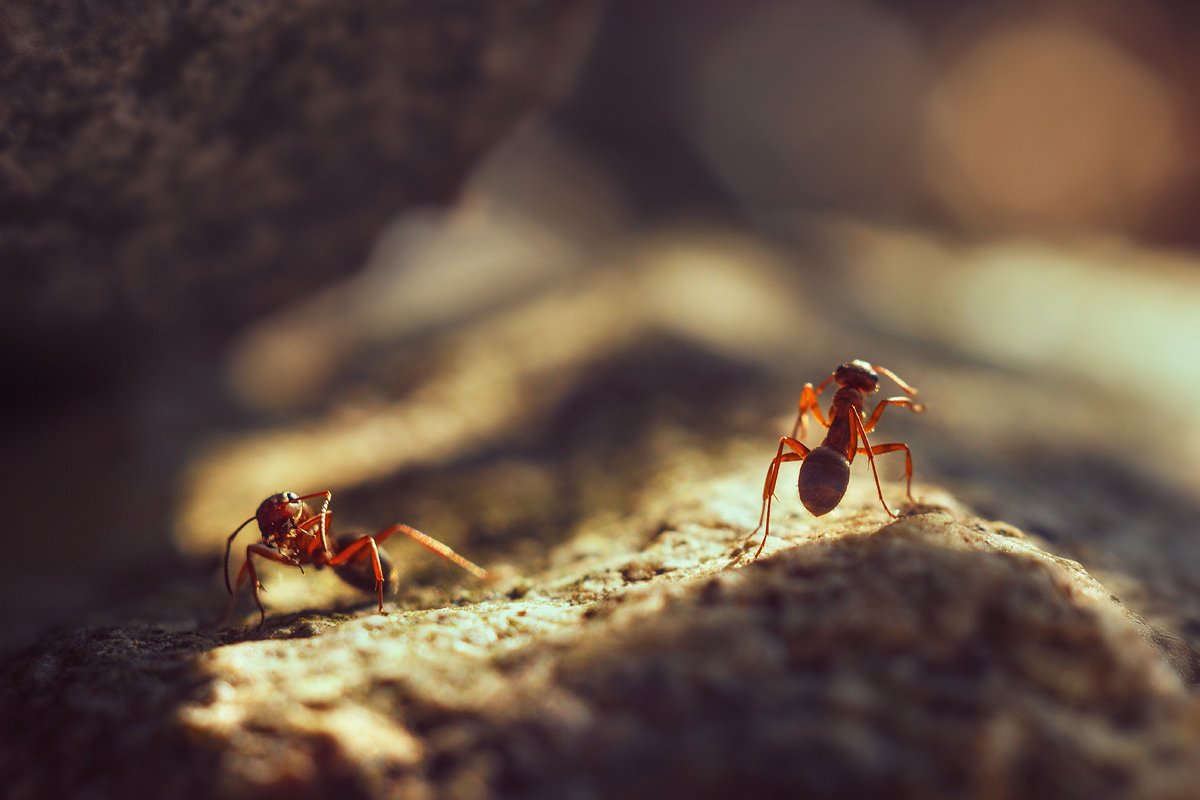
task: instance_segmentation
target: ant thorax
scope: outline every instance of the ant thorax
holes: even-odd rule
[[[830,409],[829,413],[831,418],[835,417],[838,408],[844,408],[848,405],[856,409],[861,414],[864,408],[864,397],[863,390],[850,386],[842,386],[836,391],[830,405]]]

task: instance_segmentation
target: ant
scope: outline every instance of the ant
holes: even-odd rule
[[[918,414],[926,408],[912,399],[918,392],[888,369],[860,360],[853,360],[838,367],[815,388],[811,382],[805,384],[798,402],[799,412],[790,436],[781,437],[778,450],[767,471],[759,522],[750,537],[766,524],[763,540],[755,554],[756,559],[761,552],[769,535],[770,510],[781,462],[802,461],[798,482],[799,496],[806,509],[815,516],[825,515],[839,504],[848,487],[851,463],[859,452],[867,456],[874,476],[879,498],[889,517],[896,518],[884,499],[874,460],[875,455],[903,450],[905,454],[906,494],[911,503],[912,458],[908,445],[903,443],[870,445],[867,435],[874,429],[887,406],[906,407]],[[879,374],[885,375],[897,384],[906,395],[882,399],[864,423],[864,394],[878,392]],[[810,412],[828,431],[820,446],[811,450],[796,438],[807,433],[806,413]],[[828,418],[822,413],[818,398],[832,381],[838,385],[829,409]]]
[[[326,491],[299,496],[287,490],[262,500],[254,516],[245,521],[228,537],[225,552],[224,577],[230,599],[225,615],[226,620],[232,612],[237,592],[248,577],[251,582],[254,600],[260,612],[260,626],[265,622],[265,611],[259,595],[260,585],[251,555],[302,569],[306,563],[320,569],[329,565],[340,578],[359,589],[370,592],[371,580],[378,597],[378,611],[383,614],[384,575],[392,572],[390,559],[376,546],[395,533],[401,533],[481,579],[489,577],[487,572],[435,539],[405,524],[393,524],[372,535],[344,535],[335,540],[332,547],[328,534],[332,514],[329,507],[333,493]],[[256,520],[262,535],[262,541],[247,545],[245,561],[234,583],[229,582],[229,560],[233,540],[244,527]],[[306,501],[323,498],[320,511],[316,513]]]

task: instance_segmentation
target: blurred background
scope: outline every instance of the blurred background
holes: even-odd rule
[[[744,468],[759,477],[791,419],[799,389],[852,357],[884,364],[921,389],[928,414],[885,416],[880,435],[912,445],[919,481],[946,486],[982,512],[1023,526],[1116,580],[1148,614],[1199,595],[1200,547],[1192,543],[1199,475],[1200,225],[1200,12],[1184,2],[717,2],[370,4],[312,0],[302,3],[10,3],[0,24],[0,252],[8,309],[3,319],[7,556],[0,564],[0,627],[6,639],[147,597],[200,618],[221,608],[221,541],[271,492],[334,490],[338,524],[372,529],[403,519],[481,560],[525,567],[546,559],[582,516],[622,512],[668,459],[691,458],[699,472]],[[269,585],[272,606],[301,601],[309,585]],[[412,568],[432,582],[453,580],[420,559]],[[1200,636],[1200,613],[1175,622]]]

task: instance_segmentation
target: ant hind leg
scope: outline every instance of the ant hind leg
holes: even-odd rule
[[[855,438],[862,441],[864,447],[854,446],[853,452],[861,453],[867,456],[870,464],[877,489],[879,499],[889,517],[894,519],[899,518],[892,511],[884,498],[874,458],[876,450],[869,443],[863,421],[857,411],[851,409],[849,414],[853,424],[852,432]]]
[[[383,565],[387,556],[382,554],[377,545],[396,533],[402,533],[438,555],[452,562],[481,579],[489,578],[487,571],[458,554],[441,542],[407,525],[397,523],[385,528],[373,535],[365,535],[344,547],[328,562],[343,579],[357,586],[352,574],[346,574],[336,569],[362,554],[366,547],[370,550],[370,563],[375,581],[375,590],[378,596],[379,612],[383,614],[383,596],[386,580]],[[390,561],[386,573],[391,575]]]
[[[809,455],[810,451],[808,447],[792,437],[781,437],[777,453],[770,463],[765,480],[763,494],[763,504],[761,509],[759,522],[748,538],[752,539],[765,522],[765,528],[762,542],[754,555],[755,560],[760,555],[769,536],[770,509],[778,477],[780,464],[787,462],[801,461]],[[784,447],[789,448],[792,452],[784,453]]]
[[[376,541],[372,536],[364,535],[340,551],[329,561],[329,565],[335,569],[351,560],[366,548],[370,550],[370,562],[375,580],[375,591],[377,595],[379,613],[384,613],[383,605],[384,589],[384,574]]]
[[[911,493],[911,485],[913,468],[911,452],[907,444],[901,443],[886,443],[871,447],[869,452],[864,448],[859,448],[858,452],[871,456],[876,455],[904,450],[905,455],[906,491],[907,500],[912,503],[916,502]]]

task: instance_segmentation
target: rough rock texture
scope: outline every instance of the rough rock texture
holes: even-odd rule
[[[918,503],[905,505],[883,462],[885,496],[906,516],[889,521],[860,462],[841,506],[823,518],[809,516],[794,493],[794,465],[785,465],[766,550],[751,564],[763,474],[795,386],[777,389],[712,325],[691,327],[677,316],[675,299],[709,282],[728,300],[719,276],[647,267],[639,272],[594,277],[454,327],[418,348],[401,345],[389,361],[408,385],[387,403],[338,405],[326,415],[229,437],[194,455],[175,523],[180,555],[94,611],[92,623],[44,633],[7,652],[0,667],[0,717],[21,733],[0,755],[10,796],[347,797],[580,797],[723,796],[750,789],[833,798],[1191,798],[1200,787],[1200,708],[1192,688],[1200,676],[1188,575],[1194,554],[1184,523],[1193,505],[1092,452],[1034,457],[1074,430],[1039,431],[1035,448],[995,421],[986,374],[930,361],[915,364],[929,412],[889,415],[879,430],[915,443]],[[336,531],[387,524],[401,514],[495,572],[484,586],[402,542],[388,542],[403,587],[385,616],[327,572],[265,569],[267,625],[217,630],[221,539],[267,491],[333,485]],[[789,334],[817,335],[818,317],[771,303],[766,283],[750,304],[762,319],[780,313]],[[954,496],[1039,527],[1041,537],[977,517]],[[1003,399],[1010,409],[1039,406],[1045,389],[1010,386]],[[955,494],[921,480],[927,473],[945,475]],[[864,342],[847,332],[838,342],[864,353]],[[242,623],[258,619],[243,596]]]
[[[13,0],[0,13],[0,270],[7,308],[0,318],[0,348],[6,388],[0,399],[8,423],[0,479],[15,499],[8,518],[13,528],[39,531],[15,543],[11,570],[0,566],[0,630],[47,603],[76,615],[105,573],[170,558],[164,523],[172,503],[171,476],[186,462],[198,432],[239,424],[226,389],[223,352],[244,326],[304,299],[360,270],[382,226],[408,208],[448,202],[459,190],[471,166],[566,82],[588,39],[587,2],[463,2],[308,0],[188,0],[184,2]],[[71,556],[43,557],[47,539]],[[29,563],[44,563],[47,575],[29,573]]]
[[[24,735],[5,755],[10,796],[141,794],[148,785],[169,796],[316,797],[335,791],[350,797],[612,796],[653,797],[669,792],[716,797],[739,791],[791,792],[810,797],[1140,797],[1188,797],[1200,782],[1200,706],[1154,645],[1154,632],[1131,615],[1076,564],[1049,555],[1016,530],[953,513],[915,509],[913,515],[882,527],[877,511],[854,512],[817,526],[753,565],[726,567],[738,534],[694,511],[666,521],[641,551],[575,564],[503,586],[384,616],[305,613],[274,617],[263,631],[185,632],[140,625],[90,629],[46,640],[4,667],[2,715]]]
[[[0,563],[0,765],[5,797],[725,797],[750,793],[828,798],[1194,798],[1200,795],[1200,552],[1195,495],[1170,488],[1162,458],[1186,443],[1183,419],[1130,420],[1131,402],[1059,369],[1019,371],[959,343],[895,334],[859,298],[930,315],[928,279],[878,292],[869,274],[894,255],[841,249],[836,235],[783,254],[746,235],[710,228],[643,233],[635,199],[606,194],[605,168],[556,155],[529,172],[546,142],[509,143],[510,173],[488,179],[485,200],[395,226],[397,258],[305,305],[307,281],[355,265],[390,206],[450,195],[469,156],[505,128],[542,73],[557,14],[526,4],[388,2],[360,5],[309,0],[297,3],[105,4],[9,3],[0,42],[0,74],[13,88],[0,112],[1,241],[19,311],[5,323],[67,330],[60,392],[29,390],[27,426],[5,458],[7,547]],[[750,560],[764,472],[801,387],[849,356],[885,363],[920,387],[928,413],[888,412],[871,442],[908,441],[916,462],[915,503],[902,502],[896,455],[880,458],[884,493],[903,518],[886,517],[861,460],[840,507],[817,520],[803,511],[786,464],[763,557]],[[404,540],[387,542],[401,587],[384,614],[329,572],[264,566],[266,625],[243,595],[231,628],[213,626],[225,600],[220,561],[225,536],[270,493],[332,489],[336,535],[410,522],[488,567],[495,577],[482,585]],[[89,319],[176,333],[110,349],[102,330],[70,333]],[[99,368],[141,361],[100,400],[80,391]],[[243,409],[222,392],[232,373],[252,384]],[[859,286],[836,279],[838,258],[865,269]],[[211,337],[238,337],[241,355],[213,354]],[[257,332],[220,327],[266,315]],[[290,402],[248,407],[276,393]]]
[[[3,322],[11,332],[50,340],[85,326],[105,329],[202,327],[216,338],[225,337],[230,326],[279,307],[279,298],[304,293],[358,267],[379,227],[402,207],[447,200],[470,165],[535,102],[549,95],[573,54],[563,30],[575,4],[465,2],[446,4],[394,0],[364,4],[334,0],[246,3],[221,0],[176,3],[23,1],[7,3],[0,33],[0,209],[0,260],[12,309]],[[119,364],[103,346],[88,356]]]
[[[988,370],[878,347],[879,358],[919,384],[928,412],[887,414],[874,441],[908,440],[917,460],[916,504],[902,505],[893,464],[881,458],[885,495],[906,517],[890,522],[860,461],[842,505],[821,519],[806,514],[794,492],[795,464],[784,465],[770,537],[760,560],[749,563],[764,471],[796,394],[793,361],[773,380],[749,355],[793,352],[795,337],[816,342],[826,321],[749,270],[747,252],[735,249],[737,272],[654,263],[573,281],[391,351],[375,403],[335,394],[326,412],[213,440],[192,455],[174,511],[177,554],[94,607],[92,623],[42,633],[6,653],[0,667],[0,717],[21,733],[0,755],[11,796],[168,794],[181,797],[537,797],[722,796],[749,788],[821,797],[938,798],[1192,798],[1200,787],[1200,710],[1193,688],[1200,674],[1193,584],[1195,501],[1160,487],[1092,444],[1128,413],[1125,405],[1079,394],[1076,413],[1045,429],[1032,412],[1063,393],[1055,385],[1008,382],[1001,394]],[[269,618],[263,628],[212,629],[224,598],[219,574],[222,539],[269,491],[333,487],[336,532],[411,521],[495,572],[484,586],[403,542],[388,542],[402,588],[386,616],[327,572],[263,569]],[[742,327],[679,314],[681,296],[707,311],[732,305],[739,291],[755,316]],[[862,334],[840,330],[836,343],[854,353],[872,352]],[[955,497],[1041,534],[980,518]],[[823,367],[805,363],[799,374],[818,378]],[[241,623],[258,619],[243,596]]]

